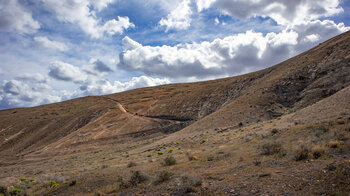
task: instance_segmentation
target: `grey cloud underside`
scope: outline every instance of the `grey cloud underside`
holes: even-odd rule
[[[113,70],[104,63],[102,61],[98,60],[97,60],[93,63],[94,65],[94,70],[95,70],[102,73],[104,72],[108,73],[109,72],[113,72]]]

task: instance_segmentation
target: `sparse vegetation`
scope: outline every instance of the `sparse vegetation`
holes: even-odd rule
[[[162,165],[165,166],[169,166],[177,164],[176,163],[176,159],[174,157],[170,156],[168,157],[166,157],[163,162]]]
[[[261,149],[261,154],[264,155],[273,155],[279,153],[282,149],[282,147],[280,143],[276,142],[268,142],[264,144],[260,147]]]
[[[313,158],[316,159],[320,158],[323,154],[324,155],[326,150],[324,146],[316,145],[314,146],[313,146],[311,150]]]
[[[329,147],[332,148],[336,149],[341,147],[342,143],[341,141],[330,141],[328,144]]]
[[[13,189],[9,192],[11,196],[16,196],[21,194],[22,190],[18,188],[15,188]]]
[[[309,150],[303,145],[299,147],[294,153],[294,159],[295,161],[299,161],[303,160],[308,159],[309,154]]]
[[[279,130],[275,128],[271,130],[271,134],[274,135],[278,133],[279,131]]]
[[[147,181],[149,178],[149,177],[139,171],[131,171],[132,174],[129,181],[130,185],[135,186],[140,183]]]
[[[157,154],[159,155],[163,155],[165,153],[162,151],[158,151]]]
[[[7,195],[8,189],[7,191],[7,187],[3,186],[0,186],[0,194]]]
[[[200,143],[202,144],[208,141],[206,140],[208,139],[202,139]]]
[[[188,155],[189,162],[190,161],[199,160],[199,157],[191,155]]]
[[[59,186],[59,185],[56,181],[52,180],[46,183],[46,184],[49,188],[53,189]]]
[[[171,149],[170,148],[168,152],[171,153],[175,150],[172,148]]]
[[[165,170],[162,171],[158,174],[156,179],[154,183],[155,184],[157,185],[170,180],[173,175],[174,174]]]

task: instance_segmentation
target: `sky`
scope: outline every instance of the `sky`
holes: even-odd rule
[[[172,83],[200,81],[239,75],[262,69],[276,64],[307,50],[332,37],[350,30],[350,0],[344,0],[59,0],[0,0],[0,109],[19,107],[27,107],[57,102],[84,96],[109,94],[142,87],[153,86]]]

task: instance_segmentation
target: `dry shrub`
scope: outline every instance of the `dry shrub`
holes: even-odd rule
[[[313,146],[311,150],[313,158],[316,159],[320,158],[324,153],[325,155],[326,148],[324,146],[318,145],[314,145],[316,146]]]
[[[264,155],[273,155],[279,153],[282,149],[282,147],[280,143],[276,142],[269,142],[264,144],[260,147],[261,151],[261,154]]]
[[[329,147],[332,148],[340,148],[342,144],[342,143],[343,142],[339,141],[335,140],[337,141],[330,141],[328,144]]]
[[[303,160],[308,159],[309,154],[309,150],[304,146],[303,145],[301,146],[295,151],[294,155],[294,159],[295,161],[299,161]]]
[[[163,170],[164,171],[162,171],[157,175],[157,179],[155,180],[154,184],[156,184],[156,185],[170,180],[173,175],[173,173]]]

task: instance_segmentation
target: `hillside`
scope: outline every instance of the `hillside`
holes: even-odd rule
[[[350,189],[350,32],[346,32],[286,61],[266,69],[239,76],[203,82],[167,85],[137,89],[110,95],[85,97],[58,103],[29,108],[19,108],[0,111],[0,185],[13,188],[20,186],[22,191],[30,195],[102,195],[106,194],[115,195],[271,195],[346,195]],[[166,166],[161,164],[166,157],[173,157],[176,161],[176,165]],[[49,189],[44,183],[51,180],[57,181],[60,185]],[[21,182],[15,178],[27,178]],[[140,175],[131,172],[140,171]],[[32,177],[36,182],[29,182]],[[159,176],[162,170],[164,176]]]

